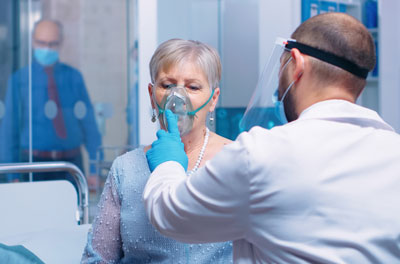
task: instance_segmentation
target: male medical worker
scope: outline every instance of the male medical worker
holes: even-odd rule
[[[299,26],[288,41],[277,41],[277,46],[281,46],[276,69],[270,63],[255,92],[258,97],[263,97],[263,90],[267,89],[275,75],[280,77],[275,105],[277,113],[284,122],[287,117],[288,124],[267,130],[256,126],[248,132],[242,133],[235,142],[227,146],[193,175],[188,178],[185,173],[187,163],[177,130],[175,117],[169,112],[170,132],[161,134],[147,154],[149,166],[154,170],[144,191],[144,201],[148,215],[153,225],[164,235],[190,243],[201,243],[234,240],[234,263],[400,263],[400,136],[373,111],[355,104],[365,85],[368,72],[373,69],[375,62],[374,45],[370,34],[360,22],[346,14],[329,13],[313,17]],[[245,123],[262,111],[256,111],[258,98],[252,98]]]

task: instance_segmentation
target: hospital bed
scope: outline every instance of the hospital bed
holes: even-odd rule
[[[66,162],[41,162],[39,163],[17,163],[0,165],[0,173],[12,173],[43,172],[66,171],[72,174],[77,184],[78,192],[69,181],[49,181],[0,184],[0,243],[8,246],[21,245],[39,258],[45,263],[79,263],[86,243],[89,226],[88,221],[88,189],[87,182],[82,172],[73,164]]]

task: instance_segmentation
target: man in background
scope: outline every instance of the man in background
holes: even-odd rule
[[[95,120],[93,109],[82,76],[79,71],[59,61],[59,51],[63,38],[62,26],[58,21],[50,20],[41,20],[35,24],[33,35],[33,64],[23,68],[12,75],[8,82],[8,88],[5,101],[5,114],[0,124],[0,162],[5,163],[29,161],[29,147],[32,143],[32,160],[36,162],[47,161],[66,161],[74,163],[83,171],[82,158],[80,147],[84,144],[91,160],[95,160],[97,150],[101,143],[101,138]],[[72,178],[69,174],[57,172],[34,174],[33,180],[45,180],[66,179],[72,182]],[[9,181],[23,180],[20,175],[8,176]],[[32,102],[30,106],[29,97],[30,82]],[[95,174],[95,167],[91,165],[90,173]],[[29,124],[30,113],[32,119],[31,128]]]

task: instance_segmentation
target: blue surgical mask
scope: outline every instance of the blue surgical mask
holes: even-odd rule
[[[59,58],[59,52],[55,50],[51,49],[43,48],[36,48],[34,51],[34,56],[38,63],[44,66],[49,66],[57,62]]]
[[[294,81],[293,81],[286,90],[283,95],[280,101],[279,98],[279,94],[278,87],[276,90],[273,95],[273,98],[272,98],[274,105],[274,110],[275,114],[278,119],[282,124],[283,125],[287,123],[288,123],[284,108],[284,99],[286,96],[286,95],[294,84]],[[292,57],[290,57],[282,68],[279,74],[279,79],[281,76],[281,74],[290,62],[292,59]]]
[[[282,124],[283,125],[287,123],[288,123],[284,108],[284,101],[283,101],[287,94],[294,84],[294,81],[293,81],[286,90],[281,99],[282,100],[278,100],[278,90],[277,88],[273,95],[274,108],[275,114],[278,119]]]

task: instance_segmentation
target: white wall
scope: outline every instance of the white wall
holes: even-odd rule
[[[214,0],[159,0],[157,8],[158,10],[158,31],[157,35],[159,44],[171,38],[177,38],[197,40],[207,43],[217,49],[219,45],[218,38],[218,21],[219,17],[218,10],[218,1]]]
[[[258,11],[259,7],[259,0],[250,0],[244,1],[232,0],[223,2],[222,11],[222,53],[223,79],[220,100],[220,106],[227,107],[246,107],[250,99],[253,90],[256,85],[258,77],[258,64],[259,56],[258,52],[259,26],[259,15]]]
[[[220,45],[219,32],[218,21],[219,23],[218,1],[212,0],[191,0],[190,18],[191,20],[190,24],[191,26],[190,34],[189,38],[192,39],[201,41],[206,43],[218,50]]]
[[[157,34],[158,40],[158,44],[172,38],[181,38],[185,39],[189,38],[190,34],[190,22],[191,0],[157,0],[157,8],[158,16],[157,14],[158,22],[157,20],[158,30]]]
[[[400,2],[397,0],[380,0],[378,9],[379,15],[380,40],[379,38],[380,50],[379,58],[380,90],[380,112],[384,120],[394,127],[398,133],[400,130],[400,51],[399,47],[400,39],[400,16]]]
[[[150,144],[155,140],[157,127],[154,123],[151,122],[151,105],[148,93],[147,84],[151,82],[149,69],[148,65],[152,55],[157,47],[157,0],[137,0],[138,6],[138,44],[139,50],[138,54],[139,66],[139,87],[138,91],[139,115],[139,145],[145,145]]]
[[[259,54],[260,58],[259,63],[259,73],[261,73],[265,64],[268,60],[274,46],[276,37],[289,38],[292,33],[301,23],[301,0],[281,0],[279,1],[260,1],[259,16],[259,24],[260,22],[259,31]]]

